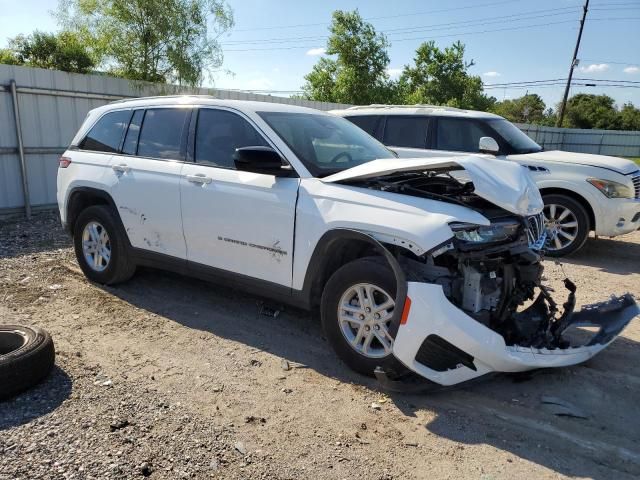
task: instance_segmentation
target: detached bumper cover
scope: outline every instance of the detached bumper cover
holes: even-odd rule
[[[574,346],[552,349],[515,346],[507,346],[502,336],[475,320],[450,302],[445,296],[440,286],[426,283],[409,282],[407,295],[411,298],[411,307],[405,324],[400,325],[394,344],[393,353],[406,367],[423,377],[440,385],[448,386],[467,381],[492,372],[518,372],[534,369],[575,365],[590,359],[611,343],[636,315],[640,315],[640,308],[630,294],[619,297],[613,297],[609,301],[584,307],[571,315],[563,326],[565,333],[576,327],[595,327],[595,332],[588,334],[588,338],[580,343],[572,342]]]

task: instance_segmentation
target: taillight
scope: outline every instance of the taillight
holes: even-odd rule
[[[71,164],[72,160],[70,157],[62,156],[59,159],[59,168],[66,168]]]
[[[405,300],[404,306],[401,317],[400,324],[403,325],[407,323],[408,318],[411,306],[411,301],[410,297],[407,296]]]

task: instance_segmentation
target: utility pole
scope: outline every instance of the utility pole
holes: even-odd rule
[[[589,0],[586,0],[583,9],[583,14],[580,23],[579,31],[576,44],[573,55],[563,99],[561,104],[557,126],[561,127],[563,122],[567,101],[572,79],[573,72],[578,63],[577,56],[585,22],[589,4]]]

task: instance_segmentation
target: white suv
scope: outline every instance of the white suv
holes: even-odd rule
[[[332,112],[353,122],[394,150],[402,157],[436,157],[462,153],[486,153],[517,162],[529,169],[543,196],[548,233],[547,254],[553,256],[568,255],[583,246],[590,231],[602,236],[618,236],[640,228],[640,171],[634,162],[622,158],[561,151],[545,151],[514,125],[498,115],[446,107],[422,106],[380,106],[358,107]]]
[[[562,317],[541,281],[540,249],[544,241],[541,196],[524,168],[482,156],[398,161],[388,149],[348,121],[322,112],[277,104],[218,100],[208,97],[186,96],[142,99],[114,103],[92,110],[59,163],[58,198],[61,220],[73,237],[78,262],[89,280],[111,284],[129,279],[138,265],[160,267],[244,288],[261,295],[319,312],[326,338],[341,358],[358,372],[377,375],[390,386],[393,378],[421,377],[448,386],[493,371],[515,371],[580,363],[605,348],[640,310],[629,294],[572,315],[573,292]],[[578,323],[601,327],[588,342],[573,343],[565,333]],[[458,171],[464,169],[471,181],[459,181]],[[517,310],[541,292],[529,309]]]

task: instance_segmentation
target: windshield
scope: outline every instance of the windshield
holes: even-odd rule
[[[504,139],[512,148],[516,154],[522,154],[543,151],[540,146],[517,127],[505,119],[493,119],[487,121],[488,125]]]
[[[276,112],[257,112],[261,117],[289,147],[304,164],[313,176],[322,177],[377,159],[394,158],[394,154],[383,145],[358,127],[342,118],[319,114]]]

